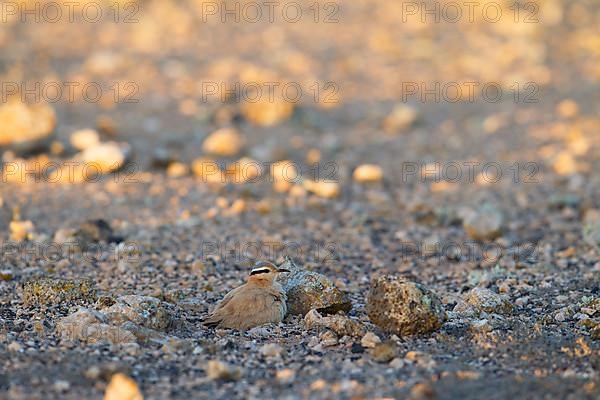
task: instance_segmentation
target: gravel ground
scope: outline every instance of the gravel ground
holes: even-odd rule
[[[515,22],[510,2],[499,2],[505,17],[492,24],[476,12],[474,21],[422,20],[398,3],[364,0],[345,3],[318,3],[319,16],[302,0],[303,18],[296,22],[277,17],[226,22],[196,1],[119,3],[119,16],[103,1],[104,18],[96,24],[77,15],[71,23],[66,14],[56,22],[26,20],[6,14],[0,34],[0,75],[6,84],[97,83],[104,91],[99,101],[92,102],[78,91],[53,103],[41,92],[41,103],[54,112],[31,111],[44,137],[34,139],[37,148],[24,150],[12,142],[36,131],[31,124],[18,133],[2,128],[27,118],[27,111],[0,110],[0,142],[4,165],[0,196],[0,399],[101,399],[117,372],[132,378],[146,399],[229,398],[474,398],[600,398],[600,96],[600,4],[596,1],[546,1],[533,15],[538,22]],[[283,261],[287,255],[303,268],[324,274],[349,296],[354,308],[347,314],[363,328],[360,335],[341,335],[327,328],[309,328],[301,316],[288,316],[282,323],[244,332],[205,328],[200,321],[226,293],[243,283],[255,260]],[[390,274],[422,284],[438,296],[448,317],[439,329],[425,335],[398,335],[372,323],[366,308],[372,279]],[[293,104],[276,91],[274,102],[223,99],[211,89],[268,83],[295,83],[303,89],[301,100]],[[503,97],[494,103],[476,91],[474,100],[451,101],[444,91],[421,102],[420,93],[403,98],[415,87],[435,88],[435,82],[501,86]],[[14,165],[41,170],[54,161],[64,175],[66,161],[104,165],[102,178],[52,183],[49,178],[12,171]],[[97,311],[100,330],[92,337],[82,336],[64,322],[82,307]],[[228,174],[227,182],[207,183],[193,161],[211,156]],[[301,171],[302,179],[280,182],[270,163],[290,159]],[[252,158],[264,174],[248,183],[233,171],[240,157]],[[362,164],[380,165],[381,180],[369,169],[362,180],[354,171]],[[223,127],[234,133],[210,147],[206,140]],[[86,128],[99,132],[88,137],[79,144],[72,133]],[[31,94],[23,100],[17,93],[18,104],[36,103]],[[517,18],[524,19],[533,9],[523,8]],[[63,278],[58,287],[43,278]],[[475,296],[485,287],[487,299]],[[315,103],[314,83],[321,89]],[[0,107],[10,107],[4,96]]]

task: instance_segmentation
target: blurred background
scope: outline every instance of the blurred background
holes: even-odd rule
[[[183,219],[214,217],[224,209],[235,215],[250,209],[268,213],[271,201],[303,206],[321,198],[357,202],[377,215],[395,216],[397,222],[429,215],[446,204],[471,207],[490,201],[528,226],[543,227],[543,218],[532,217],[549,198],[561,204],[573,193],[585,209],[599,207],[597,163],[600,137],[600,3],[596,0],[527,2],[495,1],[474,2],[382,2],[362,0],[349,2],[215,2],[191,1],[162,1],[2,2],[0,40],[2,184],[4,196],[42,219],[49,236],[69,214],[48,204],[50,212],[40,211],[50,200],[39,193],[51,193],[56,202],[95,195],[80,211],[87,215],[105,214],[155,226]],[[295,169],[283,183],[271,163],[292,162]],[[134,207],[138,190],[157,198],[147,209]],[[4,221],[22,217],[6,203]],[[148,183],[135,190],[125,183]],[[234,202],[241,196],[251,202]]]
[[[158,156],[189,164],[202,154],[202,143],[211,132],[223,127],[236,127],[246,143],[239,153],[265,163],[290,158],[308,165],[315,161],[338,162],[340,178],[357,163],[379,161],[389,172],[398,170],[401,160],[431,163],[453,160],[496,161],[506,164],[539,161],[541,171],[557,171],[562,175],[591,171],[590,154],[597,151],[600,65],[600,4],[596,0],[527,2],[482,1],[470,6],[459,2],[381,2],[361,0],[350,2],[247,2],[168,1],[120,2],[78,1],[69,6],[54,2],[2,2],[0,71],[3,88],[2,107],[13,97],[46,110],[33,117],[22,111],[23,118],[41,118],[42,127],[8,131],[8,119],[18,119],[12,111],[1,112],[0,145],[18,141],[10,135],[36,135],[35,129],[55,133],[52,157],[72,157],[69,137],[80,129],[95,129],[106,139],[128,142],[140,170],[147,170]]]

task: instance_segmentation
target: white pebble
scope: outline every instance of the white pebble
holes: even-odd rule
[[[100,137],[97,131],[90,129],[83,129],[75,132],[71,134],[70,141],[71,145],[77,150],[82,151],[89,148],[94,147],[100,144]]]
[[[366,348],[374,348],[377,344],[381,343],[381,339],[375,334],[373,332],[369,332],[365,334],[361,340],[361,345]]]
[[[62,380],[58,380],[56,381],[55,381],[53,386],[55,391],[60,392],[65,392],[69,390],[70,388],[70,383],[67,381]]]

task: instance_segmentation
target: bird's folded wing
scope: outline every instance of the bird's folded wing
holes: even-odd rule
[[[218,310],[222,309],[241,291],[243,291],[246,285],[243,285],[239,287],[232,290],[226,295],[224,297],[217,305],[213,311],[213,314],[217,312]]]
[[[244,285],[232,290],[219,302],[215,308],[206,318],[202,320],[202,323],[210,327],[216,327],[224,318],[228,314],[227,309],[230,307],[226,307],[236,295],[238,293],[243,289],[245,285]]]
[[[202,323],[209,326],[217,326],[223,322],[241,320],[245,318],[251,318],[252,315],[261,314],[267,311],[272,310],[276,303],[286,303],[285,294],[276,290],[266,290],[263,288],[255,288],[242,286],[228,293],[209,316]]]

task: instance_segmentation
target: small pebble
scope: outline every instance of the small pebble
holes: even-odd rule
[[[242,369],[238,367],[216,360],[212,360],[208,362],[206,370],[207,376],[212,380],[238,381],[242,377],[243,373]]]
[[[100,137],[97,131],[93,129],[83,129],[75,132],[71,134],[70,138],[70,142],[73,147],[79,151],[82,151],[92,147],[98,146],[100,143]]]
[[[406,364],[406,362],[401,358],[396,357],[389,363],[390,367],[394,368],[395,369],[403,369]]]
[[[95,146],[86,148],[80,155],[81,160],[87,165],[85,166],[93,165],[97,168],[94,169],[90,168],[89,174],[97,173],[104,174],[119,170],[124,166],[128,156],[129,150],[129,145],[113,142],[107,142]]]
[[[22,350],[22,347],[18,342],[14,341],[8,345],[8,350],[11,352],[18,352]]]
[[[567,317],[566,313],[562,312],[558,312],[557,314],[556,312],[554,319],[558,322],[564,322],[567,318]]]
[[[463,220],[463,227],[470,237],[475,240],[493,240],[501,236],[504,222],[503,213],[494,205],[490,203],[485,203],[476,210],[470,210],[466,214]]]
[[[99,378],[102,371],[101,370],[98,366],[92,366],[86,370],[84,374],[85,377],[91,380],[95,380]]]
[[[363,183],[380,182],[383,178],[383,173],[382,169],[378,165],[370,164],[363,164],[356,168],[353,174],[353,179],[359,183]]]
[[[366,348],[374,348],[377,344],[381,343],[381,339],[375,334],[372,332],[368,332],[362,337],[361,341],[361,345]]]
[[[10,235],[10,239],[17,242],[20,242],[31,238],[35,231],[34,225],[32,221],[27,220],[25,221],[11,221],[9,225]]]
[[[291,369],[287,368],[283,369],[276,372],[276,379],[277,379],[279,383],[284,384],[292,383],[295,378],[295,371]]]
[[[189,169],[187,165],[180,162],[173,162],[168,165],[166,172],[168,176],[172,178],[179,178],[185,176],[189,173]]]
[[[572,175],[578,172],[578,166],[577,162],[571,153],[567,151],[561,151],[555,156],[553,163],[553,168],[555,172],[559,175],[563,176],[567,176]]]
[[[306,190],[320,197],[327,198],[334,198],[339,196],[341,190],[340,186],[337,182],[331,181],[317,181],[305,180],[303,183]]]
[[[471,329],[476,332],[483,333],[491,332],[492,328],[487,319],[483,319],[481,320],[477,320],[471,321]]]
[[[13,272],[12,270],[4,269],[5,270],[0,270],[0,280],[5,281],[7,281],[11,280],[14,276]]]
[[[430,399],[435,398],[435,392],[433,389],[429,384],[425,383],[416,383],[411,390],[411,392],[412,398],[417,399]]]
[[[476,287],[471,290],[466,296],[466,301],[471,305],[481,310],[489,313],[506,314],[511,314],[513,307],[506,297],[498,294],[486,288]]]
[[[394,342],[388,341],[386,342],[377,344],[373,349],[371,353],[372,356],[375,361],[381,363],[387,363],[394,359],[398,352],[397,346]]]
[[[389,134],[393,134],[401,132],[410,128],[416,121],[419,115],[417,109],[407,104],[398,104],[384,120],[382,127],[385,132]]]
[[[215,160],[207,158],[199,158],[194,160],[192,164],[192,171],[196,177],[200,179],[202,183],[216,184],[225,183],[225,176],[223,172]]]
[[[241,110],[245,119],[258,126],[267,127],[276,125],[290,118],[294,111],[294,103],[280,95],[276,95],[272,99],[267,96],[260,96],[259,101],[246,101],[242,103]]]
[[[243,147],[243,140],[239,132],[233,128],[222,128],[210,134],[203,143],[202,148],[204,152],[218,156],[229,157],[234,156],[240,152]]]
[[[320,344],[324,347],[329,347],[334,346],[338,344],[338,338],[336,334],[330,331],[325,331],[319,336],[320,342]]]
[[[520,307],[527,305],[529,301],[529,297],[525,296],[523,297],[517,298],[515,301],[515,305],[519,306]]]
[[[55,380],[53,387],[55,391],[60,392],[67,392],[70,388],[70,383],[67,381],[61,380],[57,380],[56,382]]]
[[[230,167],[228,168],[226,172],[228,180],[236,184],[251,183],[255,183],[262,174],[262,168],[261,164],[257,161],[248,157],[243,157],[237,161]]]
[[[135,381],[129,377],[121,373],[113,375],[105,391],[104,400],[143,400],[143,396],[140,391]]]
[[[562,101],[558,104],[556,108],[557,112],[561,117],[566,118],[572,118],[578,115],[579,111],[579,106],[573,99],[567,99]]]
[[[278,357],[282,355],[283,349],[281,346],[275,343],[270,343],[263,345],[260,350],[260,352],[263,356],[268,357]]]

